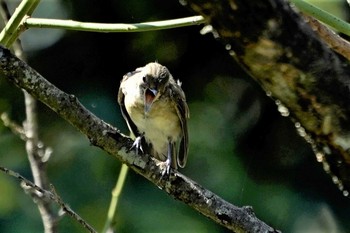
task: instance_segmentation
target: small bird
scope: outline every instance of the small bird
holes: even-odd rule
[[[131,148],[135,148],[137,153],[145,148],[152,156],[161,161],[159,164],[163,170],[162,175],[170,173],[170,167],[176,170],[179,167],[183,168],[186,164],[188,155],[189,141],[187,122],[189,115],[189,110],[183,90],[182,90],[180,81],[175,81],[168,69],[164,66],[156,62],[152,62],[143,67],[138,68],[134,71],[130,72],[123,76],[118,93],[118,102],[120,106],[122,114],[130,130],[136,138]]]

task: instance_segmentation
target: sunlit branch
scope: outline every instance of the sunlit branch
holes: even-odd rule
[[[350,35],[350,24],[336,16],[325,11],[303,0],[290,0],[290,2],[294,3],[301,11],[309,15],[334,28],[338,31],[343,33],[347,35]]]
[[[39,2],[39,0],[23,0],[17,8],[2,31],[1,30],[0,37],[0,41],[3,45],[7,47],[12,44],[13,41],[18,37],[18,33],[19,27],[22,22],[23,18],[27,15],[31,14],[34,10],[36,6]]]
[[[116,211],[119,199],[121,193],[127,176],[128,170],[129,170],[127,165],[123,164],[122,165],[118,178],[117,182],[112,192],[112,196],[108,212],[107,217],[104,228],[103,227],[102,233],[106,233],[111,231],[115,225],[115,221]]]
[[[80,31],[106,32],[141,32],[148,31],[161,30],[181,27],[197,25],[205,22],[202,16],[193,16],[189,17],[161,21],[147,22],[137,23],[133,24],[115,23],[102,23],[82,22],[70,20],[53,19],[35,18],[28,18],[23,21],[24,26],[27,28],[45,28],[60,29]]]

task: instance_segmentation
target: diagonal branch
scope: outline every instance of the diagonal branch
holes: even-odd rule
[[[132,140],[122,134],[115,128],[95,116],[84,107],[80,103],[74,95],[70,95],[60,90],[46,80],[37,72],[22,61],[10,53],[7,49],[0,47],[0,77],[9,80],[19,87],[24,89],[34,97],[44,103],[59,115],[88,137],[92,144],[97,146],[120,160],[132,169],[143,176],[175,198],[187,204],[199,212],[227,228],[237,232],[279,232],[257,218],[254,214],[251,207],[237,207],[227,202],[212,192],[206,189],[178,172],[173,173],[166,179],[161,175],[161,171],[153,159],[150,159],[148,155],[137,155],[132,151],[128,151],[132,144]]]
[[[15,11],[9,20],[9,21],[5,26],[5,27],[0,33],[0,41],[1,41],[3,45],[8,46],[12,44],[18,37],[19,35],[20,25],[22,24],[22,20],[27,16],[25,15],[32,13],[39,2],[39,0],[23,0],[16,9]]]
[[[32,182],[27,179],[18,173],[14,171],[4,167],[0,166],[0,171],[1,171],[11,176],[16,178],[21,181],[24,188],[29,189],[29,188],[34,190],[41,195],[40,199],[44,199],[51,200],[57,203],[61,208],[67,214],[78,222],[91,233],[96,233],[96,231],[84,220],[76,213],[65,203],[63,202],[61,198],[56,192],[53,187],[51,187],[53,191],[49,191],[45,189],[44,189]]]

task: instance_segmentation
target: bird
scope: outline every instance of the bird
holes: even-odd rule
[[[118,101],[122,115],[135,139],[131,149],[136,149],[136,153],[146,150],[149,154],[158,160],[157,165],[161,166],[162,175],[170,175],[170,169],[184,168],[187,162],[189,147],[189,137],[188,130],[189,108],[187,104],[185,94],[181,86],[181,82],[173,78],[167,67],[162,65],[157,62],[151,62],[142,67],[136,68],[135,70],[124,75],[120,83],[118,94]]]

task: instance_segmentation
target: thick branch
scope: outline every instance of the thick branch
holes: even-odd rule
[[[318,161],[322,162],[326,171],[336,175],[332,178],[346,197],[349,193],[350,185],[350,75],[349,62],[341,56],[333,52],[319,37],[306,22],[304,18],[300,15],[284,0],[263,1],[229,0],[214,1],[204,0],[188,0],[188,6],[197,13],[201,14],[214,29],[218,39],[223,43],[228,51],[236,60],[262,87],[276,102],[283,116],[291,116],[299,133],[310,143],[317,156]]]
[[[132,140],[119,133],[116,129],[95,116],[79,103],[76,97],[66,94],[47,81],[33,69],[10,53],[7,49],[0,47],[0,76],[9,80],[19,87],[24,89],[33,96],[44,103],[88,137],[92,144],[96,145],[125,163],[135,171],[148,179],[173,197],[185,203],[216,222],[236,232],[278,232],[257,218],[254,214],[251,207],[237,207],[227,202],[210,191],[205,189],[180,173],[176,172],[166,179],[161,176],[161,170],[151,158],[147,155],[138,156],[133,151],[129,152],[128,151],[132,144]]]

